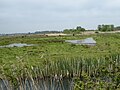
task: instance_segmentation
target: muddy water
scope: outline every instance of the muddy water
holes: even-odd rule
[[[51,78],[48,78],[44,79],[35,79],[34,81],[30,79],[22,80],[21,83],[19,81],[18,84],[14,85],[10,85],[10,83],[6,80],[0,80],[0,90],[73,90],[73,83],[72,79],[68,78],[59,79]]]

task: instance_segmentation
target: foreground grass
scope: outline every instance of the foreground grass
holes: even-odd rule
[[[120,54],[115,54],[108,57],[102,57],[98,59],[92,58],[87,59],[77,58],[70,58],[72,59],[66,58],[59,58],[59,59],[54,61],[49,58],[47,59],[41,60],[41,62],[40,63],[36,63],[34,66],[27,62],[22,59],[20,59],[15,63],[9,63],[9,65],[2,65],[0,68],[1,76],[0,78],[3,80],[7,80],[6,84],[5,82],[7,88],[12,88],[9,90],[13,90],[14,87],[16,90],[19,88],[25,88],[23,87],[27,84],[22,84],[28,82],[29,79],[31,82],[29,86],[29,88],[32,84],[32,90],[39,90],[39,84],[42,80],[46,82],[48,82],[47,79],[48,79],[52,80],[50,82],[52,83],[48,83],[44,86],[42,86],[48,88],[46,85],[51,84],[49,85],[53,85],[52,81],[57,82],[61,82],[65,78],[72,79],[72,81],[69,81],[68,85],[73,82],[74,90],[82,90],[95,89],[100,89],[104,90],[109,89],[113,90],[120,89]],[[65,82],[62,82],[63,86],[63,88],[65,87],[63,83]],[[27,90],[29,89],[25,89],[23,90]],[[44,90],[46,89],[42,89],[40,90]],[[59,90],[63,90],[65,89],[61,89]],[[66,89],[64,90],[68,90],[70,89]],[[54,89],[57,90],[59,89]]]

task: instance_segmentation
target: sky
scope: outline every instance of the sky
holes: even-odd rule
[[[0,32],[1,34],[8,33],[23,33],[39,31],[47,31],[45,30],[54,31],[52,30],[61,31],[65,29],[74,28],[75,28],[78,26],[82,26],[83,28],[90,29],[96,29],[98,24],[114,24],[115,26],[119,26],[120,20],[120,0],[0,0]]]

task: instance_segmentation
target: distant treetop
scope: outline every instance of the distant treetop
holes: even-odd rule
[[[98,30],[101,31],[105,31],[103,32],[108,31],[114,31],[114,25],[107,25],[101,24],[103,25],[98,25]]]
[[[80,26],[77,26],[76,29],[66,29],[62,32],[64,33],[69,34],[79,34],[84,31],[86,30]]]

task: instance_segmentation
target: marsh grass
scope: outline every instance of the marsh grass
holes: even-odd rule
[[[4,69],[2,74],[5,76],[3,77],[1,77],[1,88],[5,87],[6,89],[7,90],[17,90],[21,89],[26,90],[48,90],[48,88],[55,88],[49,90],[64,90],[65,86],[64,80],[69,80],[69,84],[67,85],[71,88],[73,88],[73,87],[69,86],[72,82],[74,87],[75,90],[81,89],[79,88],[87,89],[93,89],[94,84],[96,89],[101,88],[101,89],[104,88],[104,89],[111,88],[115,89],[119,88],[120,84],[120,66],[119,68],[120,62],[120,55],[118,54],[114,54],[114,55],[107,57],[96,59],[92,58],[88,59],[78,58],[74,58],[74,57],[70,59],[68,58],[60,58],[60,59],[55,61],[47,59],[43,60],[43,65],[33,66],[27,66],[27,63],[22,60],[18,60],[19,64],[19,68],[17,65],[13,64],[11,66],[12,68],[5,73],[4,72],[6,72],[6,69]],[[56,86],[55,82],[59,84]],[[114,86],[109,86],[108,84],[112,85]],[[58,87],[60,88],[62,89],[58,89]],[[18,72],[16,71],[17,69],[18,71]]]
[[[98,89],[107,90],[115,90],[120,88],[120,42],[119,44],[120,38],[120,34],[105,34],[101,35],[98,34],[96,35],[91,36],[97,41],[97,45],[93,47],[89,47],[77,45],[73,45],[63,42],[64,40],[79,39],[85,38],[88,37],[92,37],[90,36],[86,36],[80,37],[82,36],[56,37],[44,37],[40,38],[36,37],[18,37],[0,38],[1,42],[0,41],[0,45],[5,45],[11,43],[19,42],[34,44],[38,44],[38,46],[24,47],[20,48],[16,47],[10,48],[0,48],[1,53],[0,54],[0,90],[100,90]],[[60,41],[55,41],[58,40]]]

